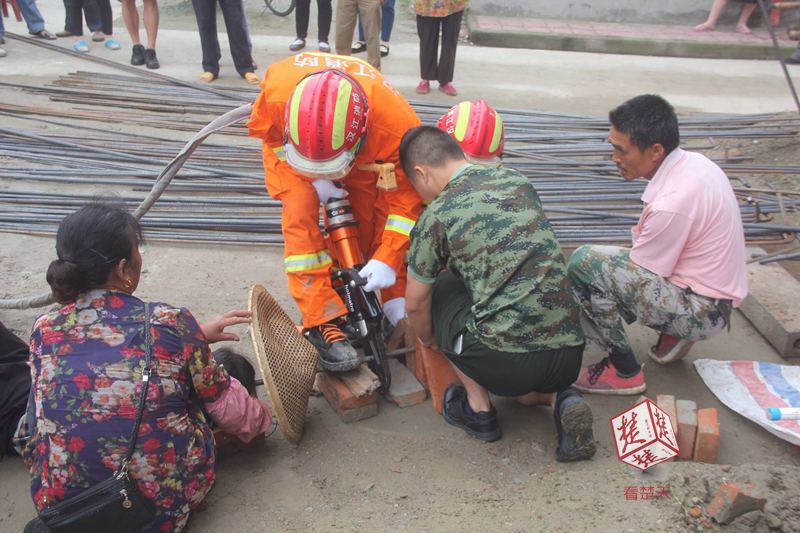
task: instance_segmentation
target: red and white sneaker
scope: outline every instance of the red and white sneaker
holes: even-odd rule
[[[626,378],[619,375],[607,356],[596,364],[581,368],[578,379],[572,386],[582,392],[607,395],[633,395],[643,393],[646,388],[642,367],[635,375]]]
[[[665,333],[661,333],[656,346],[651,347],[648,352],[650,357],[659,364],[667,364],[681,359],[687,355],[691,348],[694,342],[676,337]]]

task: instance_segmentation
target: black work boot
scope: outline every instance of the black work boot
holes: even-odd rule
[[[307,339],[317,348],[323,369],[332,372],[344,372],[357,368],[361,363],[356,350],[348,341],[346,335],[335,321],[331,321],[318,326],[306,329],[304,333]]]
[[[148,69],[159,69],[160,65],[156,55],[156,51],[153,49],[145,49],[145,64]]]
[[[468,434],[483,441],[492,442],[499,440],[502,435],[498,422],[496,409],[492,406],[491,411],[474,412],[468,404],[467,393],[465,387],[459,383],[449,385],[445,392],[442,415],[449,424],[462,429]]]
[[[556,459],[560,462],[569,462],[590,459],[595,454],[596,448],[593,436],[592,426],[593,420],[591,408],[581,394],[575,388],[569,388],[557,394],[554,415],[558,442],[556,452]]]
[[[144,46],[140,44],[137,44],[132,47],[131,65],[138,66],[145,64],[145,50]]]

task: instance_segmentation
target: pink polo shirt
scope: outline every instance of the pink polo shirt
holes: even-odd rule
[[[664,277],[681,288],[689,287],[696,293],[707,297],[732,300],[736,308],[748,292],[744,234],[739,207],[728,178],[718,166],[703,155],[677,148],[666,157],[647,186],[641,198],[645,205],[637,225],[632,228],[632,245],[631,258],[636,264]]]

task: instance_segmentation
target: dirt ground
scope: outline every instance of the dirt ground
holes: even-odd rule
[[[686,360],[664,367],[647,367],[648,395],[669,394],[720,410],[722,441],[718,465],[670,462],[643,474],[616,461],[608,419],[634,403],[633,398],[589,397],[594,413],[598,453],[592,461],[567,465],[555,463],[555,429],[548,408],[525,408],[503,398],[495,399],[505,437],[497,443],[484,444],[447,425],[427,403],[403,409],[382,400],[378,417],[343,425],[322,398],[311,398],[304,439],[294,448],[278,432],[262,445],[221,461],[208,509],[193,518],[192,532],[232,531],[692,531],[719,526],[688,516],[690,508],[703,505],[723,479],[757,483],[767,499],[766,512],[745,516],[723,529],[734,531],[800,531],[800,450],[769,434],[719,403],[697,376],[691,361],[703,357],[784,362],[740,313],[734,313],[732,331],[697,345]],[[487,49],[464,45],[459,51],[457,81],[465,98],[486,97],[496,106],[600,114],[630,95],[658,91],[676,104],[681,112],[754,112],[791,110],[783,79],[764,62],[684,60]],[[143,279],[137,297],[167,301],[190,308],[201,320],[232,308],[245,307],[250,285],[262,282],[295,319],[298,315],[287,293],[281,249],[232,246],[198,246],[155,243],[145,246]],[[0,299],[40,293],[45,289],[44,272],[55,252],[51,238],[0,234]],[[164,73],[192,81],[199,73],[199,48],[188,1],[163,1],[160,54]],[[47,83],[62,73],[77,70],[108,70],[9,41],[9,57],[0,60],[0,80],[34,85]],[[18,532],[33,515],[26,470],[18,458],[0,461],[0,531]],[[409,98],[417,79],[415,22],[400,11],[384,73]],[[262,67],[285,54],[293,35],[293,22],[261,13],[259,2],[247,1],[257,63]],[[800,164],[800,144],[796,138],[745,143],[722,142],[761,163]],[[0,321],[25,338],[39,310],[0,311]],[[797,175],[749,177],[755,187],[773,183],[776,188],[798,189]],[[670,495],[654,500],[626,499],[626,488],[668,487]],[[634,349],[642,355],[655,339],[655,333],[635,325],[630,330]],[[30,103],[30,95],[0,87],[0,101]],[[245,326],[234,330],[244,339],[235,346],[252,359],[253,352]],[[50,21],[61,17],[60,2],[41,6]],[[2,118],[2,126],[30,128],[32,123]],[[125,61],[126,52],[94,51],[98,55]],[[0,158],[0,189],[20,187],[1,177],[4,160]],[[128,44],[120,19],[116,20],[119,40]],[[237,83],[228,66],[226,83]],[[182,59],[188,54],[198,59],[194,65]],[[223,41],[223,64],[230,61]],[[432,101],[452,101],[433,93]],[[312,10],[311,35],[315,33],[315,16]],[[24,31],[14,22],[9,31]]]

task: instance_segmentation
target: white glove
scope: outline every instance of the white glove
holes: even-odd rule
[[[395,272],[391,267],[380,261],[371,258],[364,267],[359,271],[359,275],[367,280],[364,290],[369,292],[382,289],[387,288],[395,284],[396,280],[396,276]]]
[[[329,199],[333,198],[340,199],[348,196],[348,192],[343,188],[336,187],[332,181],[321,179],[315,179],[311,184],[313,185],[317,193],[320,202],[324,204],[328,202]]]
[[[384,314],[391,324],[395,326],[408,315],[406,315],[405,305],[406,301],[404,297],[398,297],[388,301],[383,304],[383,310]]]

